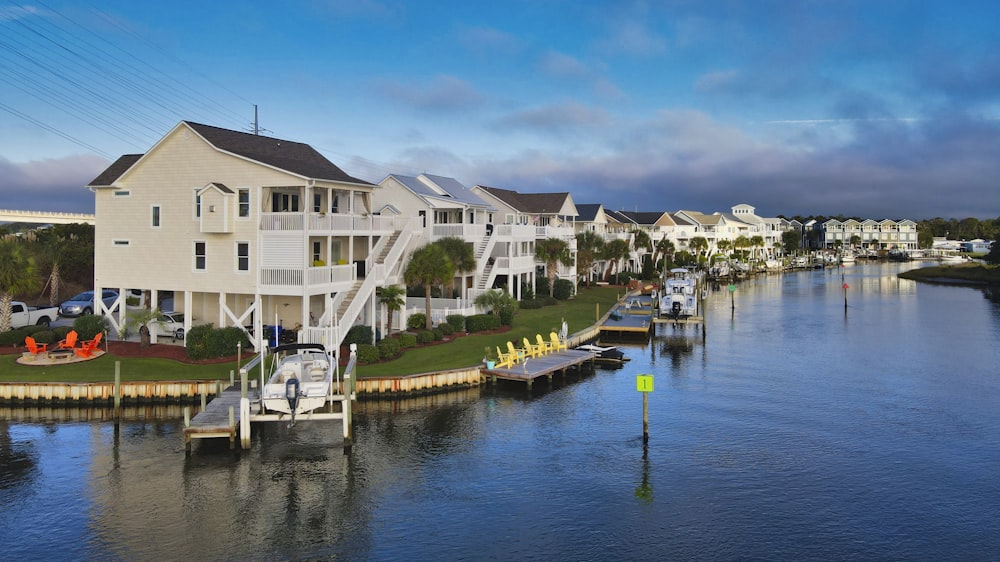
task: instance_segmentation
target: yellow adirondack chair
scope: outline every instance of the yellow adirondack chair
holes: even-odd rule
[[[526,337],[523,337],[523,349],[525,350],[526,356],[534,358],[542,355],[545,351],[530,343],[532,342]]]
[[[495,366],[498,368],[512,368],[516,360],[516,355],[513,356],[509,353],[502,352],[499,346],[496,346],[498,359]]]
[[[548,342],[543,338],[541,334],[536,334],[536,345],[543,353],[547,353],[554,350],[550,342]]]
[[[554,332],[550,332],[550,337],[552,349],[556,351],[569,349],[566,342],[560,340],[558,335]]]
[[[512,342],[508,340],[507,345],[509,353],[515,358],[514,360],[515,364],[526,356],[526,351],[517,349]]]

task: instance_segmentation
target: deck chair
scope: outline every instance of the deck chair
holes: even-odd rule
[[[25,344],[28,349],[32,354],[36,355],[47,351],[47,343],[37,343],[32,336],[25,336]]]
[[[534,358],[539,357],[544,354],[544,349],[539,348],[537,345],[533,345],[527,337],[523,337],[523,348],[527,357],[531,357]]]
[[[568,349],[566,342],[560,340],[558,335],[554,332],[550,332],[550,337],[552,349],[555,351],[566,350]]]
[[[86,358],[93,356],[94,352],[99,346],[103,333],[98,333],[94,339],[82,342],[81,347],[74,349],[74,353],[79,357]]]
[[[70,330],[72,331],[68,332],[66,338],[58,342],[56,349],[73,349],[76,345],[78,337],[78,333],[74,330]]]
[[[512,368],[516,359],[516,356],[513,356],[509,353],[502,352],[498,345],[496,348],[498,358],[495,366],[499,368]]]
[[[536,334],[536,345],[543,353],[547,353],[554,350],[551,343],[547,341],[543,338],[541,334]]]
[[[513,343],[508,340],[507,343],[508,351],[514,359],[514,363],[516,363],[524,357],[526,356],[526,352],[515,347]]]

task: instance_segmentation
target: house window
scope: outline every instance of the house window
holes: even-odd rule
[[[201,196],[196,189],[194,193],[194,202],[195,218],[201,218]]]
[[[331,213],[338,213],[339,211],[339,195],[334,195],[331,202]]]
[[[194,248],[195,270],[199,270],[204,271],[206,268],[206,243],[203,241],[196,241],[194,244]]]
[[[313,263],[319,262],[322,258],[321,253],[321,243],[318,241],[314,241],[312,245],[312,255]]]
[[[241,218],[248,218],[250,215],[250,189],[238,189],[238,216]]]
[[[249,271],[249,242],[237,242],[236,245],[237,271]]]
[[[115,190],[113,193],[113,197],[117,198],[130,197],[130,191],[128,190]]]
[[[299,198],[298,194],[284,193],[279,193],[277,192],[272,194],[272,212],[299,212]]]
[[[319,193],[313,193],[313,212],[318,213],[323,212],[322,203],[322,195]]]
[[[161,207],[158,205],[153,205],[151,208],[151,226],[154,228],[159,228],[161,225]]]

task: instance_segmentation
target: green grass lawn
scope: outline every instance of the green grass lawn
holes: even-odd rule
[[[68,382],[72,383],[105,382],[114,380],[116,361],[120,362],[121,380],[126,381],[215,380],[219,379],[228,381],[230,369],[238,373],[236,362],[204,365],[194,365],[171,360],[156,358],[135,358],[117,357],[106,354],[90,361],[60,365],[42,366],[23,365],[16,363],[17,355],[8,355],[0,356],[0,382]]]
[[[900,273],[899,277],[907,279],[940,282],[949,282],[1000,285],[1000,267],[990,265],[974,264],[961,264],[957,265],[947,265],[922,267]]]
[[[549,332],[559,332],[563,319],[567,322],[570,334],[594,324],[626,291],[620,287],[597,287],[582,290],[571,300],[539,309],[518,310],[511,330],[501,334],[464,336],[443,344],[408,350],[399,358],[390,362],[358,366],[359,377],[404,375],[466,367],[480,364],[486,347],[506,349],[506,342],[510,340],[520,347],[521,338],[528,337],[533,342],[538,332],[548,339]],[[102,382],[114,380],[115,362],[120,361],[122,381],[217,380],[228,380],[231,370],[238,372],[236,362],[206,365],[195,365],[157,358],[122,358],[106,355],[87,362],[50,366],[29,366],[16,364],[17,355],[0,356],[0,382]]]

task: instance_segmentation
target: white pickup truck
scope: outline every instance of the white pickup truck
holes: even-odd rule
[[[29,306],[22,302],[14,300],[11,304],[12,315],[11,316],[11,328],[14,329],[30,325],[47,325],[58,318],[58,307],[49,307],[41,308],[33,306]]]

